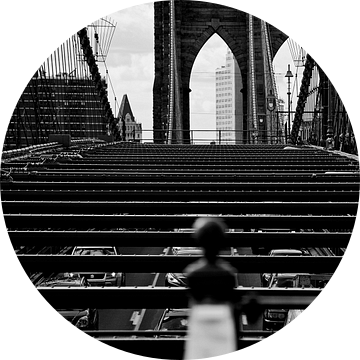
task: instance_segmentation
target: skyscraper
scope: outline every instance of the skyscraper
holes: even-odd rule
[[[217,141],[218,143],[227,144],[242,143],[244,135],[243,132],[242,94],[240,91],[242,88],[242,78],[238,64],[230,49],[227,49],[225,66],[221,66],[221,68],[216,69],[216,119]]]

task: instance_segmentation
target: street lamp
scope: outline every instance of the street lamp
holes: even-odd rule
[[[293,75],[290,69],[290,64],[288,64],[288,70],[285,76],[288,80],[288,93],[287,91],[288,99],[288,127],[289,139],[290,137],[290,94],[291,96],[290,87],[290,78],[294,76]]]

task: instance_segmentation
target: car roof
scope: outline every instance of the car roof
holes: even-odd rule
[[[301,250],[297,249],[274,249],[272,250],[271,250],[270,254],[278,253],[279,254],[301,254],[305,253]]]
[[[183,308],[179,309],[166,309],[166,316],[189,316],[190,309],[188,308]]]
[[[274,277],[277,278],[285,278],[283,279],[290,278],[294,278],[299,274],[297,273],[277,273],[279,274],[275,274]]]
[[[115,247],[111,246],[75,246],[76,249],[112,249]]]
[[[61,287],[64,286],[69,287],[67,286],[76,287],[80,287],[85,286],[83,279],[83,278],[76,276],[71,276],[65,277],[66,276],[62,277],[46,279],[39,284],[39,286],[53,286],[57,287],[57,286]]]
[[[197,247],[173,247],[173,251],[174,250],[179,254],[190,254],[199,255],[203,254],[203,250],[201,248]]]

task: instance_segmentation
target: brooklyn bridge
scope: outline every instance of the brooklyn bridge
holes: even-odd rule
[[[112,106],[112,80],[102,73],[115,31],[119,26],[109,17],[103,17],[80,30],[55,50],[35,71],[16,104],[5,135],[1,163],[1,202],[6,229],[17,258],[33,285],[49,304],[76,327],[104,344],[133,354],[166,359],[182,359],[188,336],[187,330],[189,293],[184,268],[201,257],[194,239],[192,225],[198,217],[222,219],[228,228],[223,254],[219,255],[236,269],[237,286],[234,290],[235,303],[240,315],[236,320],[238,350],[259,343],[287,325],[320,295],[345,255],[354,228],[359,198],[359,170],[358,153],[354,131],[344,104],[328,76],[309,53],[303,52],[296,65],[301,71],[299,91],[294,107],[290,106],[290,82],[294,76],[289,66],[285,74],[289,99],[280,99],[272,62],[280,49],[292,40],[273,25],[242,11],[221,5],[198,1],[172,0],[154,3],[154,78],[152,98],[152,129],[145,129],[135,118],[127,94]],[[227,46],[227,63],[216,74],[216,128],[197,132],[191,126],[191,77],[195,62],[201,50],[213,36],[219,36]],[[260,311],[255,320],[249,308],[249,299],[255,299]]]

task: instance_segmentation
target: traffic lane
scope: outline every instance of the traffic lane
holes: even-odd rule
[[[98,309],[99,317],[99,330],[133,330],[134,324],[130,320],[134,312],[141,311],[138,309]]]
[[[150,329],[154,329],[158,323],[162,314],[165,309],[148,309],[146,311],[139,329],[144,330]],[[252,273],[242,273],[237,275],[239,286],[248,287],[256,287],[261,286],[261,278],[259,273],[254,274]],[[249,323],[246,317],[242,316],[237,320],[242,322],[242,328],[245,330],[262,330],[263,323],[262,314],[255,323]],[[241,255],[251,255],[252,253],[251,248],[237,248],[238,254]],[[160,274],[159,278],[155,286],[165,286],[165,274]]]
[[[144,309],[144,313],[141,322],[137,328],[140,330],[156,329],[155,328],[158,323],[165,309],[163,308],[159,308],[161,309]],[[165,284],[165,274],[161,273],[162,274],[159,273],[154,280],[154,283],[151,285],[158,286],[164,286]]]
[[[117,251],[119,255],[160,255],[167,251],[163,247],[116,247]],[[155,273],[150,273],[152,274],[141,272],[136,273],[125,273],[126,279],[126,286],[147,286],[152,285],[152,283]],[[133,260],[136,261],[136,259]]]
[[[261,274],[259,273],[239,273],[237,274],[238,284],[239,286],[248,287],[261,287]],[[238,247],[240,248],[236,248],[239,255],[253,255],[251,248],[252,247]]]
[[[134,330],[138,323],[139,319],[142,309],[135,308],[133,309],[103,309],[99,310],[99,330],[112,330],[116,329],[121,330]],[[126,286],[151,286],[153,282],[156,275],[155,273],[126,273]],[[146,307],[146,299],[144,299],[144,307]]]
[[[132,330],[137,329],[141,326],[142,329],[150,329],[154,321],[157,322],[161,315],[158,315],[158,311],[149,310],[145,311],[142,309],[135,308],[133,309],[99,309],[99,330]],[[150,286],[154,285],[154,280],[159,281],[160,284],[164,285],[164,276],[159,276],[155,273],[126,273],[126,286]],[[161,254],[167,251],[162,247],[117,247],[118,254],[130,255],[131,254],[141,255],[148,254]],[[146,299],[144,299],[144,309],[146,306]]]
[[[261,287],[261,273],[238,273],[237,276],[239,286],[248,287]],[[263,317],[262,313],[255,323],[249,323],[246,316],[241,316],[239,320],[242,324],[244,330],[263,330]],[[239,255],[253,255],[251,247],[242,247],[240,248],[236,248]]]
[[[102,330],[134,330],[138,323],[142,309],[136,308],[131,309],[103,309],[99,310],[99,329]],[[126,286],[151,286],[153,282],[156,275],[155,273],[126,273]],[[144,304],[146,307],[146,299],[144,299]]]
[[[149,309],[143,308],[139,315],[140,315],[139,321],[136,325],[134,329],[137,330],[143,330],[154,329],[158,323],[165,309]],[[165,284],[165,274],[161,273],[157,273],[156,275],[155,273],[154,279],[151,285],[153,287],[164,286]]]
[[[99,309],[99,329],[104,330],[111,330],[116,329],[127,330],[142,329],[140,330],[154,329],[163,313],[164,309],[146,309],[146,298],[144,304],[144,309]],[[164,278],[165,274],[147,273],[126,273],[126,286],[165,286]],[[166,253],[168,249],[158,248],[121,247],[117,249],[119,254],[159,254]],[[239,286],[260,286],[260,274],[248,274],[237,274]],[[254,324],[243,324],[244,330],[262,330],[262,318]],[[239,255],[251,254],[251,248],[237,248]],[[157,276],[156,284],[153,283]]]
[[[164,247],[116,247],[118,254],[129,255],[148,255],[146,254],[155,255],[159,255],[163,253],[164,253]]]

